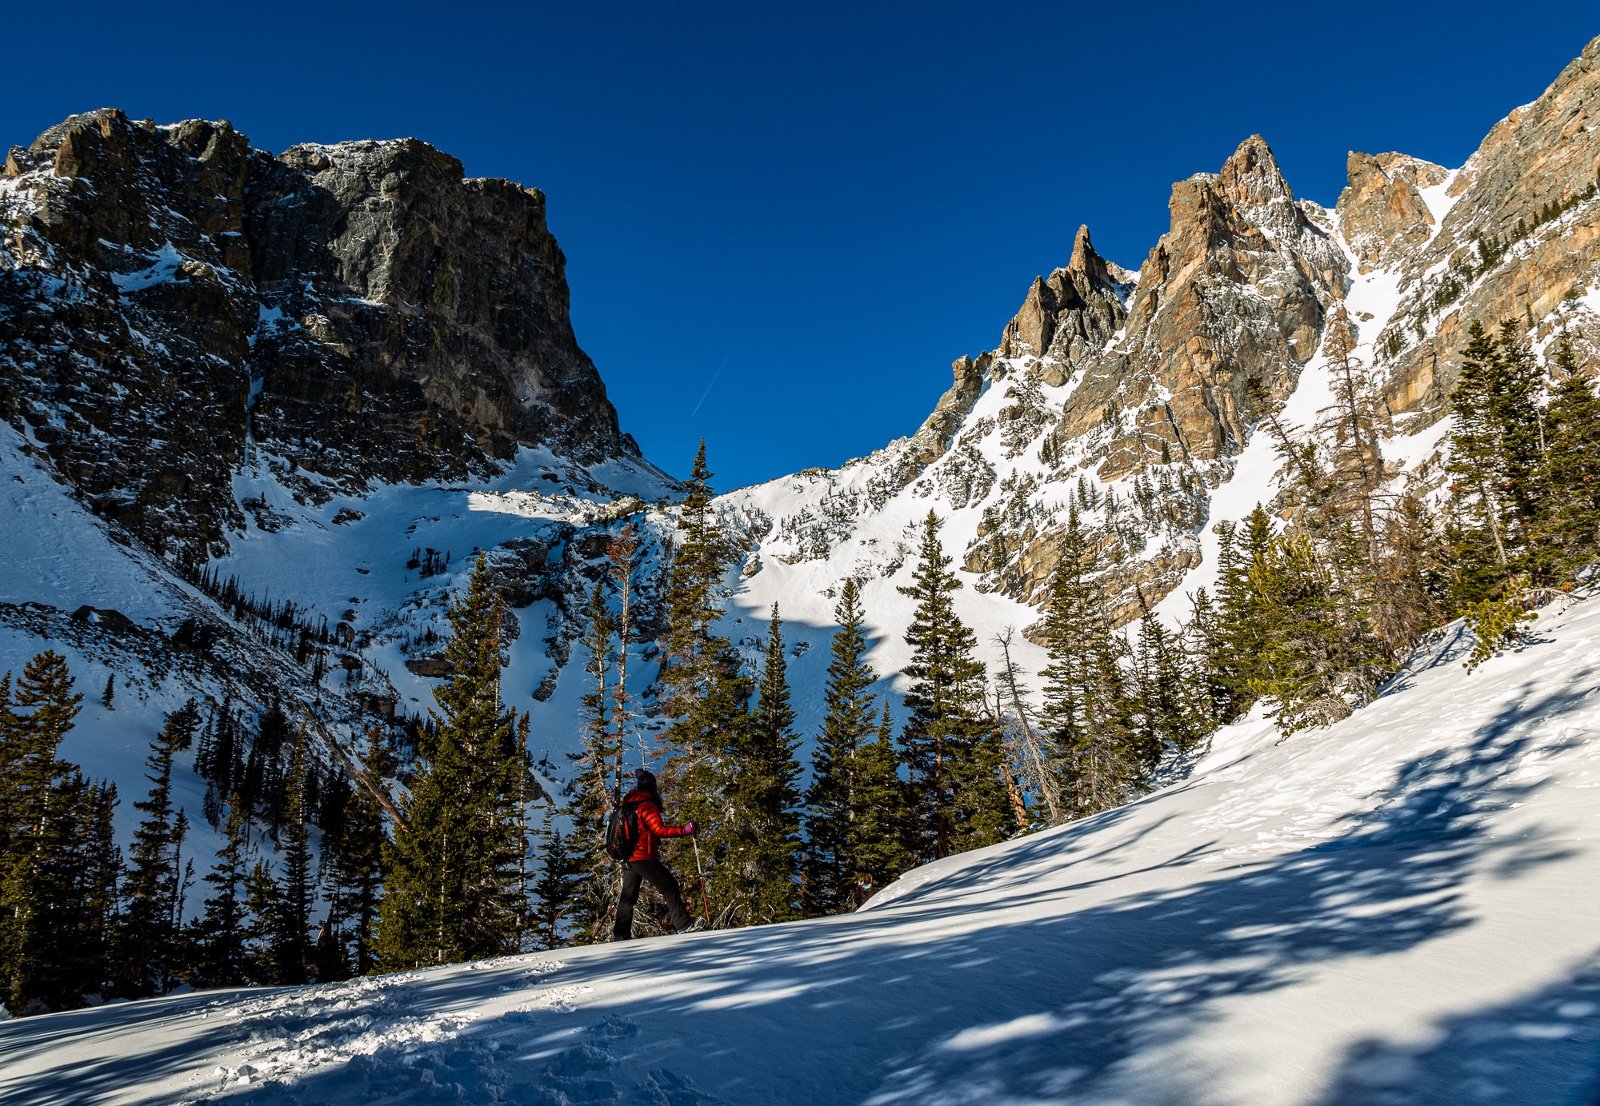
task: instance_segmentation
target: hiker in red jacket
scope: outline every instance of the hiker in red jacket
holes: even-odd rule
[[[664,825],[661,816],[661,800],[654,775],[642,767],[635,774],[637,786],[622,799],[624,811],[634,814],[638,832],[638,843],[630,859],[624,862],[624,873],[613,933],[614,941],[631,940],[632,917],[641,882],[647,880],[661,895],[668,909],[671,923],[676,931],[683,932],[703,928],[698,920],[692,920],[681,899],[678,882],[658,857],[657,840],[661,837],[693,836],[696,828],[693,822],[677,827]]]

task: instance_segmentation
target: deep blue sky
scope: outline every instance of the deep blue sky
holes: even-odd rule
[[[1075,227],[1087,222],[1102,253],[1135,268],[1165,228],[1171,181],[1216,167],[1247,134],[1264,134],[1298,193],[1331,205],[1343,184],[1346,151],[1398,149],[1455,167],[1507,111],[1537,96],[1600,27],[1594,4],[1554,0],[1523,10],[1490,3],[1206,4],[559,4],[389,3],[380,6],[292,0],[273,5],[14,4],[7,16],[0,145],[23,144],[68,114],[108,105],[163,122],[198,116],[227,119],[273,152],[299,141],[416,135],[461,158],[470,174],[508,177],[547,191],[550,222],[566,254],[577,337],[597,362],[623,422],[657,464],[683,474],[702,435],[721,489],[862,454],[914,429],[949,383],[949,361],[994,346],[1034,275],[1066,263]]]

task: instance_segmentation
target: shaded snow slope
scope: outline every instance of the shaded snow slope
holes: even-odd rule
[[[1446,634],[1383,699],[1340,724],[1283,741],[1259,718],[1221,730],[1190,778],[1127,808],[913,871],[856,914],[796,924],[584,948],[312,988],[189,995],[0,1024],[0,1100],[70,1104],[199,1102],[437,1102],[750,1104],[1197,1103],[1246,1106],[1593,1102],[1600,1047],[1600,606],[1596,600],[1539,618],[1534,642],[1467,675],[1459,665],[1465,635]]]
[[[327,672],[317,681],[310,667],[262,643],[168,565],[91,513],[25,449],[23,437],[0,422],[0,517],[7,520],[0,576],[0,671],[19,672],[32,656],[48,647],[66,656],[84,704],[61,752],[91,778],[115,780],[122,793],[116,824],[125,842],[140,817],[132,802],[145,796],[144,759],[166,715],[191,698],[214,705],[228,701],[253,715],[277,697],[294,717],[306,703],[341,734],[359,729],[362,697],[389,699],[398,715],[420,716],[433,706],[430,681],[406,669],[407,657],[438,652],[439,644],[410,648],[422,635],[447,633],[445,613],[451,594],[464,587],[476,551],[521,541],[559,554],[617,497],[664,499],[673,488],[652,465],[627,459],[583,467],[543,450],[525,449],[496,481],[461,487],[439,483],[382,485],[364,495],[336,495],[316,507],[298,503],[277,478],[281,468],[260,452],[233,479],[233,496],[272,528],[253,525],[233,534],[231,551],[208,566],[218,579],[237,576],[246,592],[275,601],[292,599],[311,620],[350,627],[350,636],[328,649]],[[549,642],[575,636],[551,598],[540,598],[510,613],[522,632],[507,645],[506,701],[538,715],[532,752],[562,762],[574,739],[580,683],[575,677],[543,701],[532,698],[561,655]],[[181,755],[174,802],[191,818],[187,852],[204,872],[221,841],[200,816],[206,785],[190,770],[195,750]],[[228,638],[203,658],[175,646],[172,634],[190,617],[207,620]],[[450,567],[425,578],[407,560],[419,549],[435,549]],[[85,606],[128,620],[125,628],[72,616]],[[116,681],[112,710],[100,704],[108,676]],[[203,895],[190,895],[189,910],[197,912]],[[339,658],[359,659],[352,671]]]

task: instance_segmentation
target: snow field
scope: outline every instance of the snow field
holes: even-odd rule
[[[908,874],[854,916],[568,950],[317,987],[195,994],[13,1021],[0,1027],[0,1101],[84,1103],[274,1102],[773,1103],[1237,1104],[1246,1106],[1589,1102],[1600,1087],[1600,807],[1600,601],[1540,617],[1531,643],[1466,674],[1464,633],[1444,634],[1380,700],[1337,725],[1284,740],[1259,716],[1219,731],[1189,778],[1138,802],[1082,822],[934,863]]]

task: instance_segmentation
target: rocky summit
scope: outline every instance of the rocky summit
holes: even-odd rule
[[[1386,463],[1392,479],[1424,489],[1438,485],[1437,423],[1446,412],[1469,322],[1511,323],[1540,349],[1564,334],[1585,358],[1600,347],[1600,202],[1600,43],[1597,38],[1538,99],[1500,122],[1462,168],[1451,170],[1402,153],[1349,153],[1347,185],[1333,210],[1296,196],[1263,137],[1251,136],[1215,173],[1201,173],[1172,186],[1169,228],[1135,272],[1100,257],[1082,226],[1066,265],[1034,280],[994,349],[955,362],[955,384],[915,436],[813,480],[806,495],[750,491],[733,495],[771,535],[763,564],[797,558],[830,562],[834,577],[872,575],[883,562],[881,534],[905,522],[873,522],[834,500],[859,494],[866,511],[895,514],[887,493],[900,491],[948,516],[947,534],[966,545],[963,564],[979,588],[1036,608],[1056,563],[1069,509],[1090,526],[1119,623],[1209,580],[1206,553],[1228,511],[1276,501],[1270,445],[1240,484],[1239,465],[1264,417],[1289,408],[1304,426],[1316,420],[1324,339],[1333,325],[1345,326],[1357,359],[1383,386],[1390,437]]]
[[[0,185],[0,416],[26,434],[57,474],[100,514],[150,548],[190,567],[225,552],[250,507],[235,500],[231,480],[251,448],[271,456],[281,482],[307,503],[386,482],[486,477],[524,445],[546,447],[582,463],[638,455],[571,328],[563,256],[546,224],[544,194],[502,179],[465,179],[461,162],[416,139],[294,146],[275,157],[255,148],[226,121],[156,125],[106,109],[73,117],[9,153]]]

